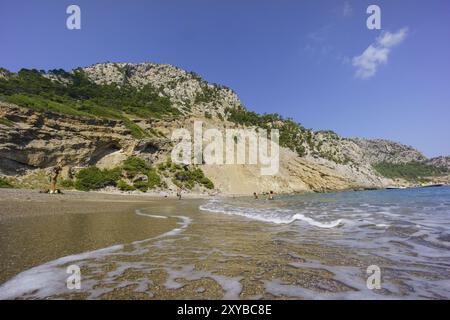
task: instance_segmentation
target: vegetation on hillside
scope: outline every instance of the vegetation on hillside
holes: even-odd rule
[[[59,184],[68,188],[76,187],[75,188],[82,191],[97,190],[105,187],[112,186],[124,191],[128,191],[139,190],[144,192],[157,187],[164,188],[168,186],[162,181],[161,176],[171,178],[173,183],[178,186],[187,189],[192,189],[197,184],[201,185],[209,189],[213,189],[214,185],[204,174],[200,168],[189,169],[173,163],[169,160],[165,163],[160,164],[156,169],[140,158],[134,156],[129,158],[120,166],[110,170],[106,169],[100,169],[94,166],[81,169],[76,175],[75,180],[64,180]]]
[[[280,133],[279,142],[282,147],[288,148],[296,152],[300,156],[304,156],[306,153],[306,149],[305,145],[308,145],[313,151],[315,147],[313,141],[313,131],[306,129],[301,125],[291,119],[286,119],[276,113],[260,115],[254,112],[249,111],[242,107],[240,108],[228,108],[226,111],[228,120],[237,124],[248,126],[253,126],[268,130],[269,133],[271,129],[278,129]]]
[[[172,182],[179,187],[187,189],[192,189],[196,183],[201,185],[208,189],[213,189],[214,185],[212,181],[204,175],[203,171],[199,168],[190,169],[186,167],[184,168],[181,166],[170,161],[170,157],[166,162],[159,165],[158,168],[164,176],[168,176],[173,175]]]
[[[147,85],[140,89],[135,88],[127,84],[120,86],[114,84],[106,85],[98,85],[89,80],[83,70],[79,68],[70,73],[61,69],[49,71],[49,75],[57,78],[61,81],[53,81],[46,77],[45,71],[22,69],[16,74],[9,73],[7,77],[0,77],[0,100],[39,110],[58,112],[73,115],[107,119],[121,120],[130,130],[133,136],[140,138],[148,134],[130,120],[133,116],[143,118],[154,117],[158,118],[167,115],[179,115],[178,109],[174,108],[170,100],[159,95],[159,89]]]
[[[142,159],[138,157],[130,157],[123,163],[122,168],[124,176],[130,180],[134,181],[132,187],[140,190],[144,192],[155,187],[160,186],[161,180],[159,175],[154,168],[149,165]],[[126,191],[129,189],[129,186],[126,187],[122,182],[118,189]],[[138,179],[140,180],[135,180],[139,175],[144,178]]]
[[[118,181],[121,176],[120,168],[118,168],[111,170],[104,169],[104,170],[97,168],[99,167],[91,166],[86,168],[82,169],[77,173],[76,178],[74,185],[76,189],[83,191],[96,190],[109,186],[116,186]]]
[[[14,123],[10,120],[6,118],[2,117],[1,119],[0,117],[0,124],[10,127],[14,125]]]
[[[6,178],[0,177],[0,188],[13,188],[13,186],[11,184]]]
[[[381,163],[374,164],[373,167],[379,174],[385,177],[393,179],[400,178],[411,181],[422,181],[426,177],[444,175],[449,173],[448,169],[425,164],[426,163],[418,162],[399,163],[379,162]]]

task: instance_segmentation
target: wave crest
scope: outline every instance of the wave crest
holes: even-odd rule
[[[278,224],[289,224],[295,221],[302,221],[312,226],[320,228],[334,228],[343,224],[345,220],[341,219],[327,222],[318,221],[301,213],[299,213],[289,209],[273,208],[258,208],[252,207],[236,206],[216,200],[212,200],[198,207],[201,210],[216,213],[221,213],[229,215],[236,215],[259,221]]]

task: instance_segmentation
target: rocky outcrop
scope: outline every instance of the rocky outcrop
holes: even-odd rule
[[[425,156],[417,150],[412,147],[388,140],[380,139],[364,139],[356,138],[351,140],[356,143],[361,149],[363,156],[362,161],[372,164],[381,162],[404,163],[415,161],[424,161],[428,159]]]
[[[433,158],[427,160],[427,164],[443,168],[445,168],[448,170],[450,170],[450,156],[441,156]]]
[[[231,89],[221,86],[210,84],[194,73],[185,71],[172,65],[149,63],[132,64],[128,63],[106,63],[102,64],[97,64],[83,69],[90,80],[98,84],[112,84],[121,85],[128,84],[134,87],[139,88],[149,85],[158,90],[160,95],[169,98],[176,108],[183,113],[202,115],[206,112],[212,115],[220,115],[224,117],[226,108],[233,108],[241,105],[239,98]],[[210,99],[204,99],[205,95],[210,96],[214,96],[214,101],[207,101]]]

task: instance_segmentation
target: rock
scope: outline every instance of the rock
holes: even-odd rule
[[[133,183],[138,182],[147,182],[148,180],[148,176],[144,174],[140,173],[138,174],[134,177],[133,177],[132,181]]]
[[[381,162],[403,163],[415,161],[424,161],[428,159],[425,156],[417,150],[410,146],[408,146],[395,142],[387,140],[379,139],[370,140],[357,138],[358,139],[352,139],[361,149],[363,154],[363,158],[362,160],[371,164]]]

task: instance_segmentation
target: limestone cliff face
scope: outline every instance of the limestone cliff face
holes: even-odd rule
[[[0,124],[0,173],[10,175],[23,174],[30,170],[51,167],[60,162],[66,167],[85,166],[98,163],[102,166],[112,166],[134,153],[139,152],[149,159],[162,150],[166,149],[169,142],[165,139],[150,139],[136,140],[132,138],[129,131],[120,121],[92,119],[49,112],[40,112],[10,104],[0,102],[0,116],[9,121],[9,125]]]

